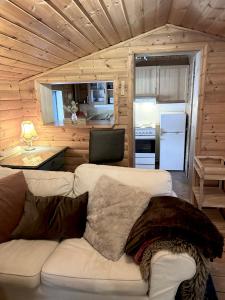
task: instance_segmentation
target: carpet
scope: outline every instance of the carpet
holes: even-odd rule
[[[211,275],[209,274],[207,281],[205,294],[204,296],[204,300],[218,300],[218,298],[216,294],[216,292]],[[180,294],[179,287],[176,295],[175,300],[182,300],[182,298]],[[200,299],[195,299],[198,300]]]

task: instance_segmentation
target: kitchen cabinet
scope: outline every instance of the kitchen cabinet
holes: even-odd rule
[[[136,67],[136,83],[135,88],[136,92],[136,96],[154,96],[156,93],[156,66],[148,66],[146,67]]]
[[[158,84],[157,95],[158,93],[157,100],[160,102],[184,102],[187,100],[188,84],[188,75],[189,67],[185,65],[186,66],[180,65],[182,66],[160,66],[158,69]]]
[[[96,82],[88,84],[89,90],[89,98],[92,103],[99,104],[112,104],[114,103],[113,90],[113,82]]]
[[[188,86],[189,65],[177,65],[175,66],[154,66],[140,67],[136,67],[136,86],[135,84],[136,97],[141,96],[151,96],[156,97],[158,102],[165,103],[185,102],[187,100]]]

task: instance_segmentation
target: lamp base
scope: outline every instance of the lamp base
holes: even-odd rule
[[[26,151],[30,151],[35,149],[35,147],[33,146],[27,146],[24,148]]]

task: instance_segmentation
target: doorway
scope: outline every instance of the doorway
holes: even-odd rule
[[[197,124],[198,103],[201,61],[201,51],[192,51],[188,52],[181,52],[150,54],[135,54],[135,75],[133,111],[134,141],[134,167],[152,169],[164,169],[170,171],[178,181],[179,173],[183,181],[186,177],[190,183],[193,170],[193,158],[195,151],[195,139]],[[145,145],[148,144],[150,151],[145,151],[140,148],[140,140],[143,140]]]

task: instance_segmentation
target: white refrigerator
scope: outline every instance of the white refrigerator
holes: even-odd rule
[[[184,171],[185,142],[186,130],[186,113],[160,113],[160,152],[159,161],[160,159],[159,167],[160,169],[171,170]]]

